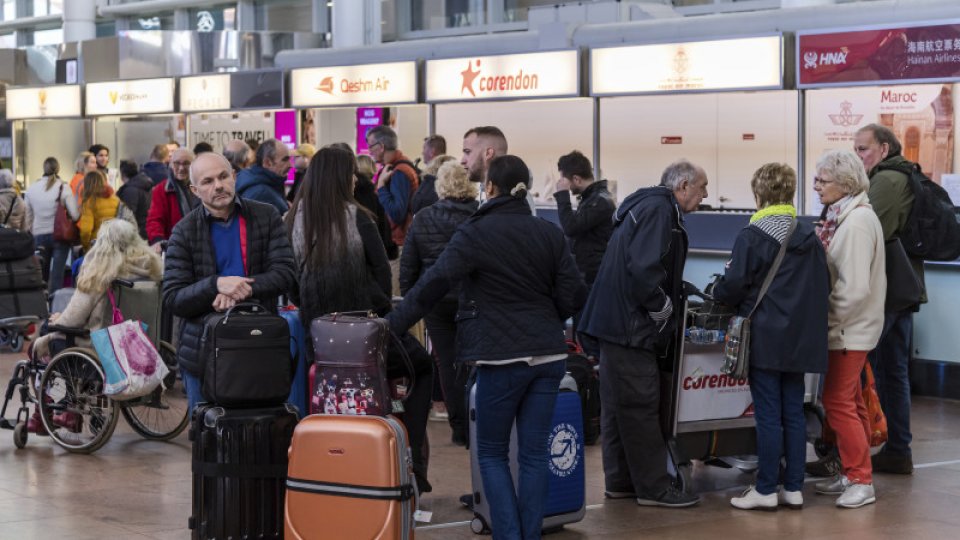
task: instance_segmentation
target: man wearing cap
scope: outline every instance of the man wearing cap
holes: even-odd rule
[[[294,182],[286,197],[288,201],[292,203],[294,199],[311,160],[316,151],[314,146],[308,143],[302,143],[294,151],[292,155],[294,160],[293,165],[295,171]]]

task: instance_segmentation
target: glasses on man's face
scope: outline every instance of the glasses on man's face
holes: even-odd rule
[[[368,148],[372,150],[373,148],[383,144],[380,142],[373,142],[375,143],[368,144]]]
[[[192,163],[191,161],[175,161],[170,164],[174,167],[190,167]]]
[[[830,184],[835,182],[832,180],[827,180],[817,176],[818,177],[814,177],[814,185],[818,185],[822,186]]]

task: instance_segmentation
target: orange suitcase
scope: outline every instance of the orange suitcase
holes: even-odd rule
[[[312,415],[301,420],[294,431],[289,458],[285,512],[285,530],[287,540],[342,539],[412,539],[416,504],[415,484],[407,434],[402,424],[393,417],[322,415]]]

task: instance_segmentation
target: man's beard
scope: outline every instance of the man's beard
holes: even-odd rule
[[[468,177],[471,182],[478,183],[483,183],[484,179],[484,173],[483,168],[481,164],[477,163],[474,167],[468,170]]]

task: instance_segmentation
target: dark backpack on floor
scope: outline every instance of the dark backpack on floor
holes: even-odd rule
[[[919,164],[906,162],[898,166],[879,167],[879,170],[893,170],[906,174],[915,199],[906,223],[899,236],[904,249],[910,257],[933,261],[951,261],[960,257],[960,223],[954,205],[945,189],[933,181],[923,173]]]

